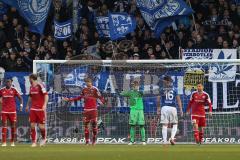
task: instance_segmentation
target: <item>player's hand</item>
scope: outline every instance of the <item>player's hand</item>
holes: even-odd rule
[[[26,106],[25,111],[28,112],[29,112],[29,106]]]
[[[180,112],[180,116],[183,117],[183,114],[184,116],[182,109]]]
[[[209,116],[212,117],[212,112],[209,112]]]
[[[70,99],[66,97],[62,97],[63,101],[64,101],[68,102],[69,100]]]
[[[159,108],[157,108],[157,115],[160,115],[161,113],[161,109]]]
[[[23,104],[20,104],[20,112],[24,111],[23,110]]]
[[[42,109],[44,110],[42,111],[46,111],[46,107],[48,106],[44,105],[43,105]]]
[[[105,104],[101,102],[99,102],[99,105],[103,107]]]

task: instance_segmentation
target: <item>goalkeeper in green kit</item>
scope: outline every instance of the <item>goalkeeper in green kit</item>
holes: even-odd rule
[[[145,145],[146,145],[145,138],[145,130],[144,126],[145,124],[144,115],[143,98],[142,100],[143,94],[143,93],[139,91],[139,82],[137,81],[133,81],[135,82],[131,83],[131,90],[127,91],[123,91],[120,95],[126,97],[128,97],[130,101],[130,115],[129,119],[130,129],[130,143],[127,145],[133,145],[135,141],[135,136],[136,128],[137,124],[140,128],[140,129],[142,144]]]

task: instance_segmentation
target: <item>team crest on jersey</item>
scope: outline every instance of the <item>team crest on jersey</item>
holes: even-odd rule
[[[206,98],[206,96],[202,96],[202,98]]]
[[[48,9],[51,3],[51,1],[47,0],[18,0],[18,5],[24,13],[29,15],[28,18],[29,21],[36,25],[40,23],[45,19],[46,19],[48,13]]]

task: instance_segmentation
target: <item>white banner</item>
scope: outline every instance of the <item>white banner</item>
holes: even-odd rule
[[[214,49],[183,49],[181,50],[182,54],[182,59],[186,60],[189,59],[212,59],[213,55],[213,53]]]
[[[224,82],[235,81],[236,71],[236,65],[232,64],[223,64],[215,63],[217,64],[212,64],[209,69],[209,76],[208,80],[211,82]],[[235,49],[214,49],[213,52],[213,59],[236,59],[236,54],[237,50]]]

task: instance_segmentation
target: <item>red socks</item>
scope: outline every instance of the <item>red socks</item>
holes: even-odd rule
[[[7,133],[7,127],[2,127],[2,143],[6,143]]]
[[[35,129],[31,128],[31,138],[33,143],[36,143],[36,132],[35,128],[33,128]]]
[[[2,127],[2,143],[6,143],[7,137],[7,127]],[[11,142],[14,142],[15,141],[16,129],[17,128],[13,127],[11,129]]]
[[[196,142],[198,143],[199,141],[199,131],[198,130],[194,130],[194,137]]]
[[[41,131],[41,133],[42,139],[46,139],[46,129],[44,128],[39,130]]]
[[[89,143],[89,130],[87,126],[85,126],[85,130],[84,131],[85,135],[85,139],[86,143]]]
[[[97,126],[97,122],[93,122],[92,125],[92,143],[94,144],[96,141],[98,129]],[[84,130],[85,136],[85,140],[87,145],[89,142],[89,133],[90,135],[89,131],[88,124],[89,123],[85,124]]]
[[[11,142],[14,142],[15,140],[16,131],[16,127],[12,127],[11,130]]]
[[[93,135],[92,140],[93,140],[92,143],[95,143],[96,141],[98,129],[97,127],[93,128],[92,131],[93,134],[92,137]]]
[[[203,130],[199,132],[199,139],[201,143],[203,140],[204,132]]]

